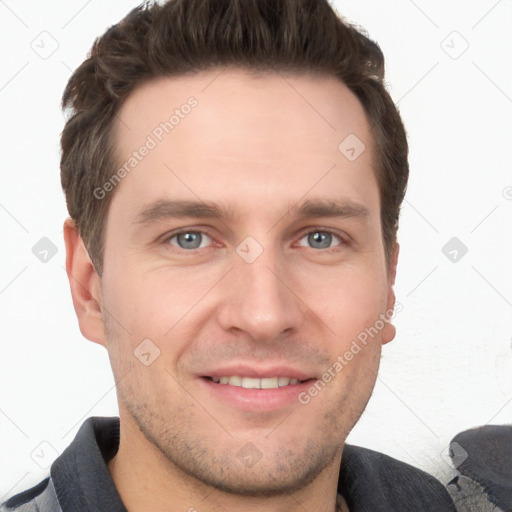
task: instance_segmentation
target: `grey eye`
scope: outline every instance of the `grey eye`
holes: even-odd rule
[[[208,245],[203,242],[210,240],[209,236],[201,232],[197,231],[188,231],[186,232],[179,233],[169,238],[169,242],[173,245],[177,246],[183,249],[195,249],[204,247]],[[176,240],[176,243],[173,243],[173,240]]]
[[[299,244],[302,246],[308,246],[317,249],[326,249],[331,247],[331,243],[336,239],[341,240],[338,236],[331,233],[327,231],[322,231],[313,231],[305,235],[301,240],[307,239],[306,244]],[[334,245],[340,245],[339,244]]]

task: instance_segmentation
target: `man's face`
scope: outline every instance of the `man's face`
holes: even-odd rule
[[[237,70],[215,70],[185,77],[160,79],[146,83],[130,96],[119,113],[115,137],[120,167],[134,157],[123,180],[116,187],[108,215],[101,292],[107,346],[117,384],[122,429],[142,454],[152,450],[172,470],[178,468],[206,483],[236,493],[271,494],[303,487],[330,465],[339,462],[343,442],[366,405],[375,382],[382,343],[392,340],[394,330],[387,323],[354,350],[353,342],[393,306],[393,273],[387,270],[381,232],[379,193],[372,160],[373,143],[362,106],[348,89],[334,78],[272,75],[259,79]],[[182,216],[177,205],[162,207],[165,201],[197,202],[202,206]],[[355,151],[338,145],[352,133],[367,147],[348,139]],[[337,214],[313,206],[321,202],[323,206],[340,206]],[[206,206],[215,205],[224,215],[214,217]],[[171,128],[166,123],[175,109],[179,109]],[[353,358],[342,357],[352,346]],[[271,389],[248,389],[257,385]]]

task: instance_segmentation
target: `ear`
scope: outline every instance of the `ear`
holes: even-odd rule
[[[400,245],[396,243],[389,263],[388,274],[388,290],[386,316],[389,318],[388,313],[394,312],[396,298],[395,293],[393,288],[395,283],[398,259]],[[396,334],[396,328],[391,324],[389,320],[385,325],[382,331],[382,343],[385,344],[393,340]]]
[[[69,217],[64,223],[64,237],[66,249],[66,270],[69,280],[74,308],[78,319],[80,331],[84,337],[96,343],[106,346],[104,326],[102,318],[100,279],[93,265],[73,220]]]

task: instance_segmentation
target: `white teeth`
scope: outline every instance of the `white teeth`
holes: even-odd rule
[[[286,386],[291,383],[290,382],[291,379],[286,377],[279,377],[278,381],[278,385],[281,386]]]
[[[283,377],[258,378],[235,376],[225,376],[221,377],[212,377],[212,381],[221,384],[227,384],[248,389],[274,389],[285,386],[298,384],[299,380],[295,378]]]
[[[261,381],[260,388],[263,389],[273,389],[278,387],[278,380],[277,376],[272,378],[262,378]]]
[[[231,376],[230,378],[229,376],[228,384],[235,386],[242,386],[243,384],[243,379],[239,376]]]
[[[239,385],[244,388],[249,389],[260,389],[261,385],[261,379],[256,378],[244,377],[241,380],[241,384],[238,384],[236,380],[233,384],[232,380],[235,379],[241,379],[238,377],[230,377],[230,379],[229,383],[235,385]]]

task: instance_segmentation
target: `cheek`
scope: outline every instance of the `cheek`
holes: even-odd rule
[[[327,272],[323,272],[319,279],[318,273],[308,276],[303,276],[301,286],[304,291],[304,302],[313,309],[323,321],[338,338],[345,340],[356,336],[365,329],[375,324],[380,314],[385,312],[387,301],[387,291],[386,280],[377,272],[373,272],[369,269],[352,266],[341,269],[331,269]]]
[[[184,332],[196,328],[187,321],[206,309],[209,301],[205,294],[218,280],[215,272],[203,273],[184,273],[182,269],[169,269],[138,273],[127,268],[120,268],[106,276],[105,288],[109,292],[104,298],[105,307],[111,314],[113,321],[121,326],[115,330],[123,341],[124,347],[128,345],[133,351],[143,340],[150,339],[163,351],[172,347],[173,354],[178,355],[185,349],[187,342]]]

